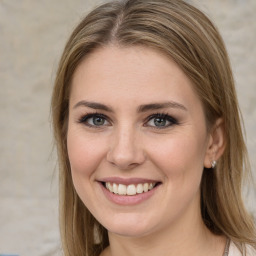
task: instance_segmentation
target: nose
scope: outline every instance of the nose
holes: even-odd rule
[[[127,128],[123,129],[120,129],[114,133],[111,137],[111,141],[109,146],[109,150],[107,156],[107,161],[121,170],[128,170],[136,167],[137,166],[142,164],[145,160],[145,156],[144,152],[143,147],[140,141],[139,136],[136,132],[131,129]]]

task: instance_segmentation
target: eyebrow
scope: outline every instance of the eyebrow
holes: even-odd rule
[[[137,112],[140,113],[149,111],[154,110],[162,109],[167,108],[174,108],[179,109],[185,111],[187,111],[187,108],[183,105],[179,103],[172,101],[167,101],[169,102],[155,103],[141,105],[137,108]],[[91,102],[82,100],[83,101],[80,101],[74,105],[73,109],[83,106],[84,107],[88,107],[97,110],[103,110],[109,112],[114,112],[112,108],[106,105],[99,103],[95,102]]]
[[[79,101],[78,103],[74,105],[73,109],[80,107],[80,106],[87,107],[94,109],[103,110],[109,112],[113,112],[112,108],[109,107],[105,105],[100,103],[92,102],[85,101],[83,100],[84,101]]]
[[[167,101],[169,102],[157,103],[147,104],[139,106],[137,111],[140,112],[146,112],[152,110],[162,109],[167,108],[176,108],[185,111],[187,111],[187,108],[183,105],[179,103],[172,101]]]

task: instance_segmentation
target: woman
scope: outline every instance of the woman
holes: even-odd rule
[[[64,255],[193,255],[223,256],[255,255],[256,240],[254,222],[244,208],[241,196],[241,185],[244,175],[249,173],[246,148],[241,129],[238,104],[228,57],[222,39],[214,26],[204,14],[189,4],[179,0],[129,0],[110,2],[95,9],[77,26],[67,43],[59,65],[52,100],[53,123],[58,150],[60,169],[60,200],[61,230]]]

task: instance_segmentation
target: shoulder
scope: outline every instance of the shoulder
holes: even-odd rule
[[[230,243],[229,253],[228,256],[242,256],[242,253],[240,251],[232,241]],[[252,247],[248,245],[246,245],[246,256],[256,256],[256,250]]]
[[[247,251],[247,256],[256,256],[256,248],[255,250],[252,246],[248,246],[246,247]]]
[[[228,256],[242,256],[241,252],[239,250],[233,242],[231,240],[230,244]]]

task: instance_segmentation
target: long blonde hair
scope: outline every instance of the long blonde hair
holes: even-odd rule
[[[100,6],[87,15],[75,29],[67,43],[59,64],[52,99],[52,112],[54,132],[58,151],[60,174],[60,224],[64,254],[71,256],[97,256],[109,244],[107,230],[97,222],[77,195],[72,182],[70,166],[67,151],[67,129],[70,86],[74,72],[83,59],[97,48],[110,44],[115,44],[123,46],[141,45],[157,49],[174,60],[191,80],[197,93],[202,101],[209,129],[218,117],[222,117],[225,125],[226,148],[215,170],[204,170],[201,186],[201,208],[202,216],[206,226],[215,234],[222,234],[232,239],[242,251],[246,242],[256,248],[255,227],[252,218],[245,210],[241,196],[241,190],[243,177],[250,172],[246,148],[242,132],[239,108],[232,74],[228,57],[223,41],[217,30],[209,19],[200,11],[186,2],[179,0],[129,0],[127,1],[113,1]]]

